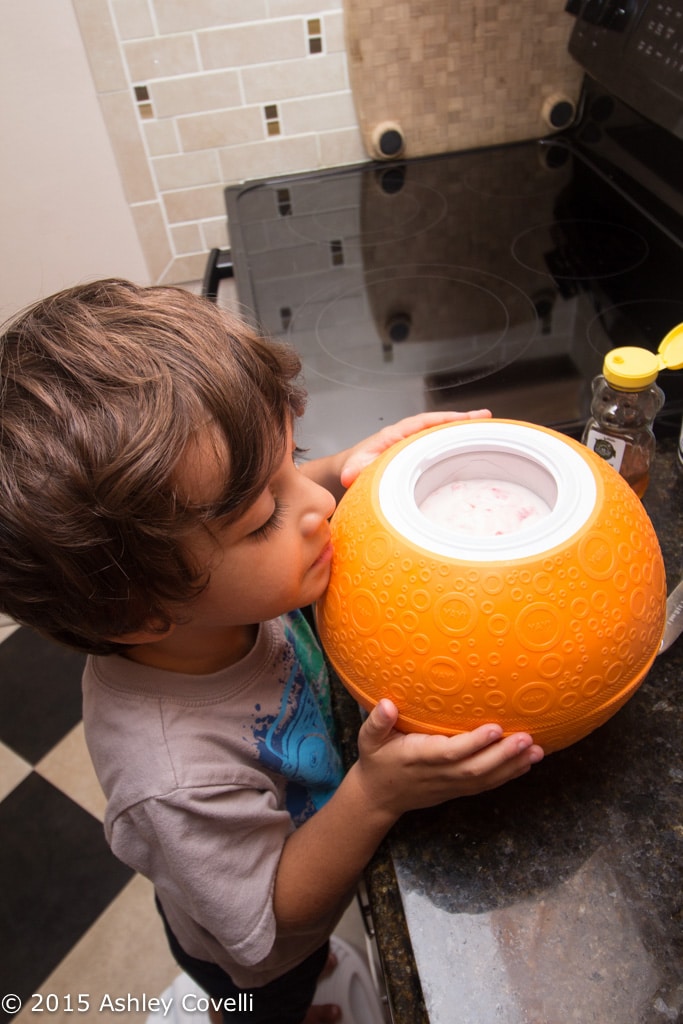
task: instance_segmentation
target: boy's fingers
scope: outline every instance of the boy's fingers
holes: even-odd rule
[[[363,726],[363,730],[367,739],[372,743],[379,746],[386,740],[395,726],[398,716],[398,708],[387,698],[382,698],[370,713]]]
[[[506,749],[506,753],[512,758],[518,755],[526,752],[532,763],[536,763],[542,759],[544,755],[542,748],[533,742],[532,737],[526,733],[516,733],[505,738],[504,742]]]
[[[455,764],[461,761],[474,757],[488,755],[488,759],[502,760],[510,757],[512,752],[506,747],[502,747],[503,739],[503,730],[498,724],[491,723],[477,727],[471,731],[464,732],[449,736],[429,737],[434,741],[433,754],[436,760],[449,761]],[[529,743],[533,742],[529,736]]]
[[[473,753],[479,772],[484,774],[488,772],[511,766],[516,762],[522,766],[522,770],[541,761],[544,757],[544,753],[541,747],[533,743],[532,737],[525,733],[517,733],[503,738],[499,742],[480,747],[478,752]]]
[[[480,726],[469,732],[457,734],[457,737],[466,743],[471,752],[484,748],[499,741],[503,736],[503,729],[498,725],[494,723],[489,723],[484,725]]]
[[[412,756],[425,765],[431,764],[435,770],[438,765],[446,766],[450,761],[454,768],[463,761],[469,761],[474,774],[480,776],[490,772],[495,772],[519,758],[523,761],[522,770],[540,761],[544,755],[542,749],[533,743],[532,737],[527,733],[517,733],[504,737],[502,727],[495,723],[480,726],[469,732],[460,733],[449,737],[441,735],[415,734],[404,737],[411,745]],[[382,698],[370,713],[362,728],[364,743],[370,747],[379,748],[389,739],[398,719],[398,708],[389,698]]]

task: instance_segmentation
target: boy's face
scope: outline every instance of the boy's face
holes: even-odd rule
[[[203,592],[189,603],[186,610],[194,626],[205,629],[252,625],[311,603],[321,596],[329,581],[332,551],[328,521],[335,508],[335,500],[329,492],[305,476],[293,462],[294,449],[290,431],[283,457],[262,493],[240,518],[227,524],[218,518],[194,533],[188,545],[194,560],[210,571],[210,580]],[[216,455],[208,434],[193,450],[182,471],[183,490],[194,501],[210,503],[222,494],[224,469]]]

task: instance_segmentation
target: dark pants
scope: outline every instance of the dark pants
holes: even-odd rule
[[[216,964],[191,957],[183,950],[168,924],[158,899],[156,899],[157,908],[162,918],[171,951],[181,969],[198,984],[208,996],[216,1001],[230,999],[235,1002],[224,1004],[223,1017],[226,1024],[301,1024],[312,1002],[319,977],[325,965],[329,950],[328,942],[295,968],[264,986],[246,990],[235,985],[227,973]],[[240,1007],[239,994],[244,1012],[229,1007]]]

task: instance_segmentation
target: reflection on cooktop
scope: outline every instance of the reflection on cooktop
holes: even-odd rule
[[[566,184],[569,179],[569,163],[567,150],[557,145],[548,145],[541,147],[535,145],[531,147],[519,146],[480,153],[471,158],[469,168],[463,177],[464,184],[473,192],[493,198],[516,199],[526,199],[547,194],[555,194],[561,182]]]
[[[609,348],[627,346],[643,346],[655,350],[665,331],[663,325],[683,323],[683,299],[664,299],[634,299],[602,308],[587,325],[586,332],[587,341],[602,356]]]
[[[359,434],[384,420],[428,408],[490,407],[493,412],[555,427],[578,435],[588,414],[591,382],[609,348],[628,342],[655,349],[664,335],[683,318],[678,282],[683,278],[683,249],[565,141],[556,139],[382,165],[373,164],[278,179],[226,190],[239,298],[268,332],[287,339],[301,352],[312,412],[321,422],[338,408]],[[661,375],[670,410],[683,408],[683,385],[671,374]]]
[[[622,274],[636,269],[648,256],[648,244],[642,236],[618,223],[589,220],[557,221],[544,225],[537,225],[524,230],[512,243],[512,253],[521,265],[540,272],[549,271],[556,283],[562,280],[579,283]]]
[[[359,246],[392,245],[433,229],[441,222],[447,211],[446,199],[440,191],[426,182],[406,180],[404,173],[384,175],[377,179],[378,195],[401,196],[401,201],[384,208],[385,217],[378,205],[372,224],[368,224],[355,240]],[[287,226],[294,239],[325,242],[349,237],[349,227],[353,222],[353,211],[339,201],[339,191],[335,182],[325,182],[320,189],[313,190],[291,187],[287,190],[290,212]]]
[[[409,386],[414,377],[447,372],[450,379],[465,383],[520,358],[531,343],[537,330],[537,314],[532,302],[524,293],[509,282],[479,270],[463,267],[419,265],[412,268],[390,266],[369,272],[345,290],[336,283],[330,291],[323,290],[294,312],[288,335],[296,338],[308,372],[332,382],[366,390],[394,390]],[[358,320],[358,312],[372,317],[371,326]]]

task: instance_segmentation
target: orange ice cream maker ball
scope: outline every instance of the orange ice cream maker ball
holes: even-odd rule
[[[527,730],[548,753],[569,746],[603,724],[631,697],[645,677],[659,649],[665,623],[666,583],[663,559],[653,526],[639,498],[612,467],[579,443],[549,429],[515,421],[493,419],[442,425],[400,442],[365,469],[340,502],[332,521],[334,552],[329,587],[316,608],[321,639],[331,663],[349,692],[368,711],[385,695],[398,705],[400,730],[454,735],[494,720],[508,733]],[[483,477],[524,484],[545,500],[552,511],[542,521],[504,536],[467,536],[431,522],[419,511],[424,497],[445,482]]]

